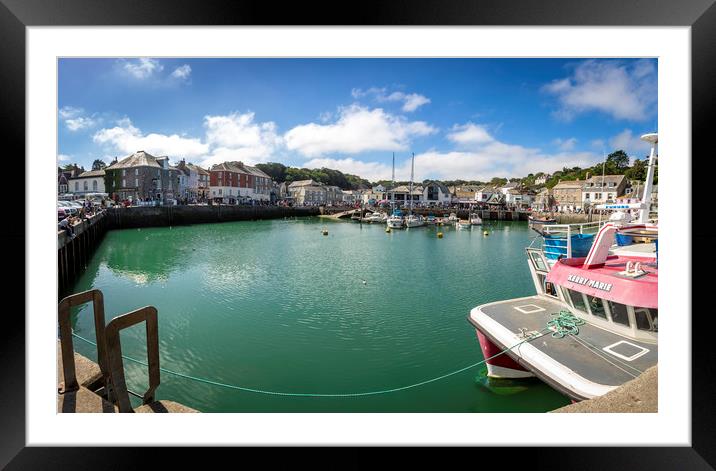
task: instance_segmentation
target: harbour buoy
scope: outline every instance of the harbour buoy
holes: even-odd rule
[[[328,231],[327,229],[324,229],[323,228],[322,233],[324,236],[328,235]]]
[[[488,231],[483,231],[483,235],[486,236],[490,235],[489,234]]]
[[[437,235],[438,238],[443,238],[443,234],[442,232],[438,232]]]
[[[386,233],[390,233],[391,231],[391,230],[388,226],[385,231]]]

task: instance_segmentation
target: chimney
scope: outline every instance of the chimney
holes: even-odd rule
[[[590,178],[590,174],[588,171],[585,178],[585,180],[588,180]]]

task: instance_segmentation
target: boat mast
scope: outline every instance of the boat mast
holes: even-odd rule
[[[394,211],[394,205],[395,191],[394,193],[395,185],[395,154],[393,151],[392,156],[392,177],[391,190],[393,190],[393,196],[391,199],[391,216]]]
[[[412,153],[411,168],[411,174],[410,185],[409,196],[410,200],[409,213],[412,217],[413,196],[413,190],[414,168],[414,152]]]
[[[649,216],[650,202],[653,185],[653,179],[655,171],[656,151],[656,146],[658,142],[658,133],[649,133],[641,136],[641,140],[651,143],[651,149],[644,191],[641,203],[642,205],[638,222],[641,223],[647,223]]]

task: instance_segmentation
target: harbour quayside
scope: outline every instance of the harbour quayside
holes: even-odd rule
[[[637,377],[648,368],[657,365],[658,353],[658,226],[648,220],[656,157],[657,134],[645,134],[640,138],[652,144],[644,193],[640,203],[598,205],[597,209],[616,210],[605,224],[546,225],[541,248],[529,246],[526,250],[528,265],[537,295],[483,304],[471,310],[467,320],[475,327],[480,345],[487,362],[488,376],[492,378],[524,378],[536,376],[574,401],[598,397]],[[638,218],[632,222],[631,213],[638,210]],[[636,243],[637,239],[651,242]]]

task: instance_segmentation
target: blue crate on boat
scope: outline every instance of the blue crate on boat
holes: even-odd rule
[[[567,257],[567,236],[544,235],[543,251],[546,258],[556,260],[560,255]],[[571,236],[571,245],[572,257],[586,257],[593,243],[594,234],[575,234]]]
[[[615,237],[616,237],[616,242],[618,246],[624,246],[631,245],[633,242],[633,236],[626,235],[618,233],[617,233]]]

